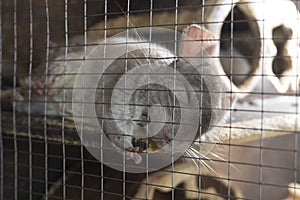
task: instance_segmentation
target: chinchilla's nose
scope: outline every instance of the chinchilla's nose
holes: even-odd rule
[[[138,125],[136,125],[133,131],[133,135],[134,137],[143,138],[147,137],[147,132],[145,128]]]

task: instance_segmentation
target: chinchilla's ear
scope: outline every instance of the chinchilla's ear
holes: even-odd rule
[[[199,56],[200,52],[204,50],[208,55],[212,54],[217,45],[217,41],[215,39],[214,35],[206,29],[201,27],[201,26],[194,24],[193,24],[184,29],[182,35],[179,47],[179,55],[183,57],[188,60],[189,57],[194,57]]]

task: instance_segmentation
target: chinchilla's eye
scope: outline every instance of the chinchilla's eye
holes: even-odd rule
[[[139,120],[137,124],[142,127],[145,127],[146,125],[149,121],[149,118],[151,117],[149,117],[147,112],[142,112],[142,113]]]
[[[142,115],[142,117],[146,117],[147,119],[147,115],[148,116],[146,112],[143,112]]]
[[[143,112],[141,115],[141,120],[144,122],[150,121],[150,115],[149,117],[147,112]]]

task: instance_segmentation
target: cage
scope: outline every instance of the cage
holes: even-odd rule
[[[0,5],[1,80],[0,169],[0,199],[205,199],[300,199],[299,156],[299,111],[300,0],[163,0],[1,0]]]

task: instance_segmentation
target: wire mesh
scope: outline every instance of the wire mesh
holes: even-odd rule
[[[2,0],[0,4],[1,9],[0,26],[1,93],[0,142],[0,199],[252,199],[300,199],[299,170],[299,113],[299,92],[300,0],[294,0],[193,0],[189,1],[89,0],[58,1],[52,0]]]

